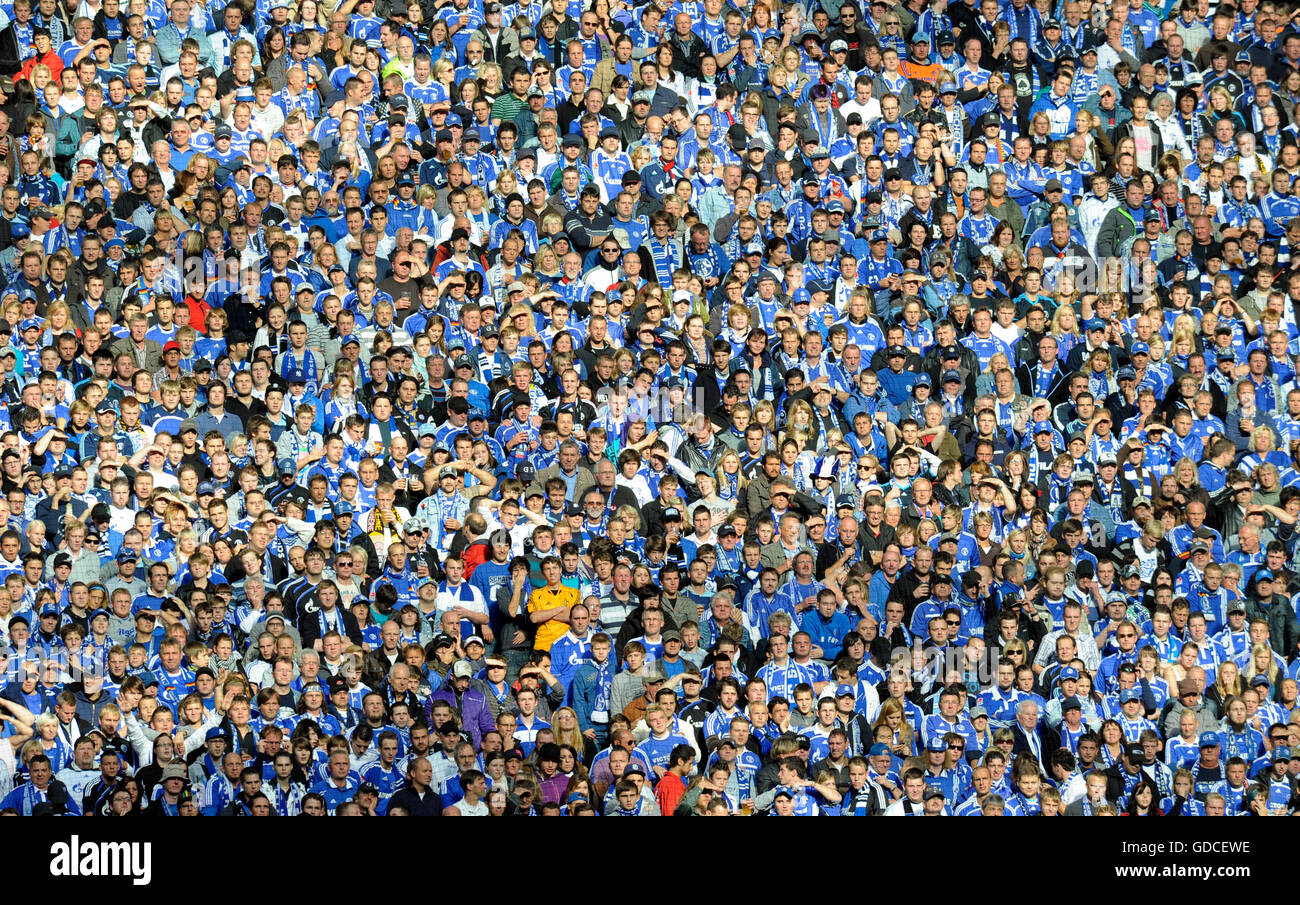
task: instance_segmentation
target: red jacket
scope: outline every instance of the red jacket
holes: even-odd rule
[[[48,67],[52,76],[52,81],[58,82],[64,65],[60,56],[52,49],[42,57],[34,56],[28,59],[14,77],[15,84],[20,81],[29,79],[32,71],[36,66],[42,64]]]

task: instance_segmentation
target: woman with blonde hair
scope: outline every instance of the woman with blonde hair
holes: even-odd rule
[[[1078,327],[1078,320],[1073,308],[1068,306],[1057,309],[1052,317],[1049,333],[1057,339],[1059,348],[1058,357],[1068,357],[1068,353],[1081,339]]]
[[[1030,123],[1029,138],[1036,152],[1040,148],[1047,148],[1052,141],[1051,136],[1052,125],[1051,120],[1046,112],[1040,111],[1032,117]]]
[[[570,707],[557,707],[551,714],[551,728],[555,733],[555,745],[568,745],[582,754],[582,761],[589,762],[595,754],[595,743],[582,734],[582,730],[577,725],[577,711]],[[590,753],[586,750],[590,745]]]
[[[805,399],[796,399],[790,406],[787,412],[787,419],[783,429],[787,432],[797,429],[808,433],[812,429],[813,419],[813,413],[811,405]]]
[[[194,175],[199,183],[205,183],[209,181],[215,172],[215,164],[214,159],[206,154],[200,152],[194,154],[187,165],[185,171]]]
[[[728,308],[724,327],[719,335],[731,344],[734,355],[740,354],[743,349],[754,322],[752,312],[746,304],[732,304]]]
[[[479,93],[490,101],[494,101],[505,92],[502,68],[497,63],[485,63],[480,66],[478,82]]]
[[[1229,699],[1242,694],[1247,686],[1240,673],[1239,668],[1233,660],[1225,660],[1217,669],[1214,683],[1205,690],[1205,697],[1219,712],[1223,712]]]
[[[775,404],[770,400],[763,399],[759,401],[753,408],[752,423],[757,424],[765,430],[764,443],[764,450],[770,450],[775,448],[775,433],[777,429],[777,418]]]
[[[810,80],[810,76],[802,70],[802,58],[799,49],[793,46],[788,46],[779,52],[778,63],[787,72],[787,90],[797,96],[801,96],[804,87]]]
[[[540,279],[547,283],[554,283],[561,279],[563,275],[558,257],[552,244],[548,241],[540,244],[537,253],[533,256],[532,265],[533,273]]]
[[[720,455],[713,472],[719,498],[735,505],[740,505],[743,500],[748,481],[743,472],[743,466],[738,452],[733,449],[726,449]]]
[[[1250,689],[1252,680],[1257,676],[1264,676],[1269,682],[1270,688],[1275,688],[1282,675],[1277,663],[1277,658],[1270,646],[1266,644],[1260,643],[1252,646],[1250,660],[1243,679],[1245,686]]]
[[[1008,222],[1002,222],[995,230],[993,241],[981,250],[994,259],[995,266],[1000,266],[1004,276],[1003,282],[1014,295],[1015,286],[1023,282],[1025,269],[1025,257],[1018,245],[1013,231]]]
[[[47,344],[56,336],[69,332],[77,335],[81,335],[73,322],[70,307],[62,300],[51,302],[47,309],[44,335],[44,340]]]
[[[455,65],[453,56],[440,58],[431,67],[431,80],[442,87],[443,96],[433,102],[438,103],[445,101],[450,101],[455,90]]]
[[[496,186],[492,196],[489,200],[490,208],[498,217],[505,215],[505,199],[516,193],[520,192],[517,180],[513,169],[506,168],[498,176]]]
[[[650,164],[654,156],[652,151],[644,145],[639,145],[631,151],[630,158],[633,168],[638,171]]]
[[[902,703],[891,696],[883,701],[873,726],[873,732],[880,730],[887,730],[892,741],[886,742],[897,756],[910,757],[916,755],[916,746],[912,727],[906,717],[906,712]]]
[[[1200,115],[1201,126],[1203,135],[1213,136],[1215,132],[1215,126],[1220,119],[1228,119],[1232,121],[1234,128],[1234,132],[1246,128],[1246,124],[1240,115],[1234,109],[1235,103],[1232,95],[1224,85],[1217,84],[1205,91],[1206,97],[1206,111]]]

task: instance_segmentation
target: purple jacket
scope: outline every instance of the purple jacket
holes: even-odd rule
[[[458,703],[454,690],[447,684],[431,695],[426,706],[426,715],[430,725],[433,725],[431,714],[433,701],[445,701],[460,713],[462,729],[468,732],[476,750],[481,749],[481,742],[484,734],[495,729],[495,723],[489,706],[483,693],[472,686],[468,687]]]

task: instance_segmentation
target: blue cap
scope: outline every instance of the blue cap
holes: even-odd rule
[[[474,408],[469,411],[468,417],[468,421],[471,422],[478,420],[487,421],[488,419],[486,413],[477,408]]]
[[[26,223],[20,222],[13,222],[10,227],[11,231],[11,239],[27,238],[30,234],[30,228]]]
[[[106,618],[112,618],[109,610],[102,608],[91,611],[88,617],[88,623],[93,621],[100,616],[104,616]]]
[[[1273,762],[1282,761],[1289,761],[1291,758],[1291,751],[1289,747],[1285,746],[1278,746],[1273,749],[1271,759]]]
[[[837,199],[830,201],[826,206],[827,212],[844,212],[845,210],[843,203]]]
[[[949,746],[945,739],[941,736],[936,735],[930,738],[926,745],[927,751],[934,752],[939,752],[946,751]]]
[[[222,729],[218,727],[212,727],[207,732],[205,736],[205,742],[217,739],[225,740],[226,736]]]
[[[215,495],[215,489],[212,483],[206,481],[199,484],[197,491],[197,495],[201,496],[204,495]]]
[[[118,563],[124,563],[130,561],[138,561],[139,557],[135,552],[129,548],[123,547],[117,555],[117,559]]]
[[[1150,355],[1150,348],[1148,344],[1140,341],[1132,344],[1130,351],[1130,355],[1145,354]]]
[[[309,383],[305,369],[298,367],[291,367],[285,375],[285,380],[289,383]]]
[[[873,243],[878,241],[887,240],[887,232],[883,229],[876,229],[870,234],[869,241]]]
[[[928,373],[922,373],[917,376],[914,386],[932,386],[932,381]]]
[[[295,473],[297,469],[296,461],[289,458],[281,458],[277,464],[278,469],[282,474],[289,473]]]
[[[42,325],[41,319],[35,317],[31,317],[23,320],[20,325],[20,330],[23,331],[33,328],[39,329]]]
[[[1273,581],[1274,579],[1273,573],[1267,568],[1258,569],[1254,574],[1254,578],[1256,582],[1262,581],[1264,580]]]
[[[426,422],[421,425],[418,431],[418,437],[422,438],[426,436],[436,436],[438,429],[437,425],[436,425],[431,422]]]
[[[1104,330],[1106,326],[1104,322],[1097,318],[1090,318],[1085,321],[1084,326],[1086,332],[1091,332],[1095,330]]]
[[[1219,737],[1216,733],[1207,731],[1201,734],[1199,738],[1199,747],[1218,747],[1220,743]]]
[[[870,747],[868,754],[869,757],[873,757],[891,754],[891,750],[888,745],[881,743],[875,743]]]
[[[1135,689],[1129,688],[1120,692],[1119,697],[1119,701],[1121,704],[1133,701],[1140,701],[1140,695]]]
[[[942,374],[941,383],[955,382],[962,382],[962,378],[959,371],[949,369]]]
[[[52,615],[57,616],[60,614],[60,609],[55,603],[47,603],[40,609],[40,616]]]
[[[1034,434],[1047,433],[1053,433],[1053,427],[1048,421],[1041,421],[1034,424],[1033,431]]]
[[[774,793],[774,799],[782,796],[793,799],[795,796],[793,790],[786,786],[778,786]]]
[[[1082,710],[1082,705],[1078,698],[1074,696],[1062,700],[1060,709],[1063,714],[1071,710]]]
[[[332,504],[332,513],[336,518],[341,516],[354,514],[355,510],[351,503],[344,501],[339,501]]]
[[[1076,668],[1067,666],[1061,669],[1059,675],[1059,680],[1074,679],[1078,680],[1079,674]]]
[[[856,692],[853,686],[847,685],[838,685],[835,691],[835,697],[852,696],[856,697]]]
[[[105,250],[116,248],[125,248],[125,244],[122,239],[114,237],[106,242],[104,245]]]
[[[355,334],[349,334],[340,338],[340,349],[348,345],[353,344],[360,345],[360,340]]]

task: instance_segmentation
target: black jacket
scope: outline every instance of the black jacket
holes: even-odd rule
[[[411,785],[401,789],[390,798],[388,806],[390,810],[395,806],[403,807],[413,816],[441,816],[443,808],[439,794],[431,789],[425,792],[422,797]]]
[[[1038,755],[1041,762],[1046,763],[1048,758],[1060,745],[1059,733],[1043,725],[1036,728],[1038,739]],[[1033,752],[1024,729],[1016,722],[1010,727],[1013,734],[1013,744],[1012,759],[1023,752]]]
[[[323,637],[321,630],[320,619],[316,617],[319,612],[319,606],[314,606],[310,612],[305,611],[299,614],[299,630],[304,648],[311,648],[317,639]],[[336,607],[336,611],[341,622],[342,632],[350,642],[358,645],[362,644],[362,636],[356,619],[349,610]]]

